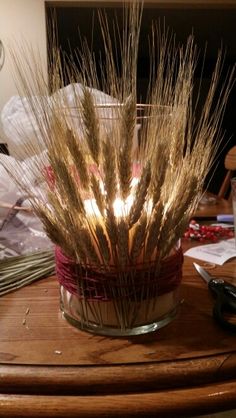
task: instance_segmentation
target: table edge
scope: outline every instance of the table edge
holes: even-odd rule
[[[148,417],[156,416],[164,418],[176,416],[182,416],[187,417],[198,414],[202,414],[219,411],[228,410],[236,407],[236,380],[210,385],[203,385],[196,388],[186,388],[182,389],[150,392],[139,394],[128,394],[124,395],[118,394],[103,396],[61,396],[53,395],[49,396],[41,395],[26,395],[0,394],[0,417],[8,418],[13,417],[29,417],[33,418],[42,417],[42,410],[45,417],[66,417],[70,418],[81,417],[117,417],[135,417],[139,416]]]
[[[145,390],[153,390],[177,388],[202,384],[208,384],[236,378],[236,351],[230,352],[198,358],[181,359],[172,361],[144,363],[106,365],[77,365],[73,366],[69,365],[31,365],[9,364],[0,364],[0,393],[7,393],[30,394],[32,393],[49,394],[56,392],[62,394],[101,394],[120,393],[141,392]]]

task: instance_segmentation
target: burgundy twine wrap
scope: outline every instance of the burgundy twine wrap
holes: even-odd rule
[[[156,272],[156,266],[154,263],[150,264],[139,264],[135,268],[131,266],[126,272],[122,271],[118,273],[117,271],[109,272],[103,269],[99,270],[89,266],[84,267],[63,253],[60,247],[56,247],[55,251],[56,269],[56,274],[59,282],[66,290],[80,298],[86,299],[92,301],[108,301],[112,299],[125,298],[129,298],[129,300],[137,300],[148,298],[162,295],[176,289],[180,284],[182,277],[183,254],[181,248],[177,249],[175,253],[162,260],[158,274]]]

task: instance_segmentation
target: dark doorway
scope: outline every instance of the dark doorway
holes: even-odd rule
[[[138,98],[140,102],[145,100],[148,82],[149,70],[149,52],[148,41],[153,20],[159,21],[175,33],[177,43],[184,43],[192,32],[199,49],[199,58],[196,73],[196,90],[199,83],[199,79],[202,74],[201,93],[199,111],[201,111],[201,104],[208,86],[211,74],[215,64],[218,50],[223,45],[225,53],[225,60],[222,78],[222,83],[228,70],[236,61],[235,23],[236,19],[236,8],[212,7],[195,8],[190,6],[174,8],[168,6],[160,8],[156,5],[145,3],[143,14],[139,53],[138,70]],[[88,43],[92,48],[98,61],[104,55],[102,39],[97,11],[99,6],[106,10],[109,22],[117,20],[119,25],[122,25],[123,10],[121,5],[110,5],[105,7],[97,1],[96,6],[88,7],[88,3],[71,3],[67,6],[49,1],[46,5],[47,17],[50,24],[51,16],[56,15],[58,35],[58,43],[67,54],[80,46],[80,41],[86,38]],[[224,176],[224,156],[231,147],[236,144],[236,87],[234,87],[230,95],[222,125],[222,130],[225,134],[221,149],[214,166],[211,170],[206,181],[209,190],[216,193]],[[203,73],[201,72],[206,43],[207,47],[204,62]]]

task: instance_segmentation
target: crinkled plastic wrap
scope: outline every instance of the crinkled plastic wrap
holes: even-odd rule
[[[42,152],[45,148],[45,144],[39,126],[38,119],[44,124],[44,114],[38,105],[37,119],[32,109],[28,97],[12,96],[2,109],[1,118],[3,129],[6,136],[6,140],[10,155],[22,161],[29,157]],[[83,93],[82,85],[79,83],[71,84],[57,91],[51,96],[43,96],[45,103],[48,103],[48,117],[50,113],[52,104],[55,103],[59,106],[62,112],[64,111],[69,126],[78,132],[82,132],[82,121],[80,112],[78,110],[78,100],[82,97]],[[108,104],[116,104],[117,100],[97,89],[91,89],[94,100],[97,105]],[[106,106],[99,108],[99,115],[104,118],[106,124],[108,122],[110,109]],[[43,99],[36,96],[30,98],[30,101],[40,102]]]
[[[40,219],[31,212],[21,210],[17,211],[13,207],[17,202],[23,206],[30,207],[30,203],[24,195],[18,189],[2,166],[0,166],[0,259],[16,255],[29,253],[40,250],[46,250],[52,248],[53,245],[44,232]],[[9,205],[8,209],[1,206],[6,206]]]

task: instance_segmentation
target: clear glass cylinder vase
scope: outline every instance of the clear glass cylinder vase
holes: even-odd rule
[[[142,264],[122,272],[113,274],[82,267],[72,260],[70,266],[73,272],[69,280],[68,275],[58,274],[60,286],[60,306],[64,316],[71,324],[83,330],[102,335],[113,336],[127,336],[143,334],[158,330],[173,320],[176,315],[179,304],[179,286],[181,281],[183,257],[179,242],[158,265],[154,262],[150,265]],[[57,272],[62,271],[58,259],[58,251],[61,255],[61,250],[57,248],[56,255]]]

